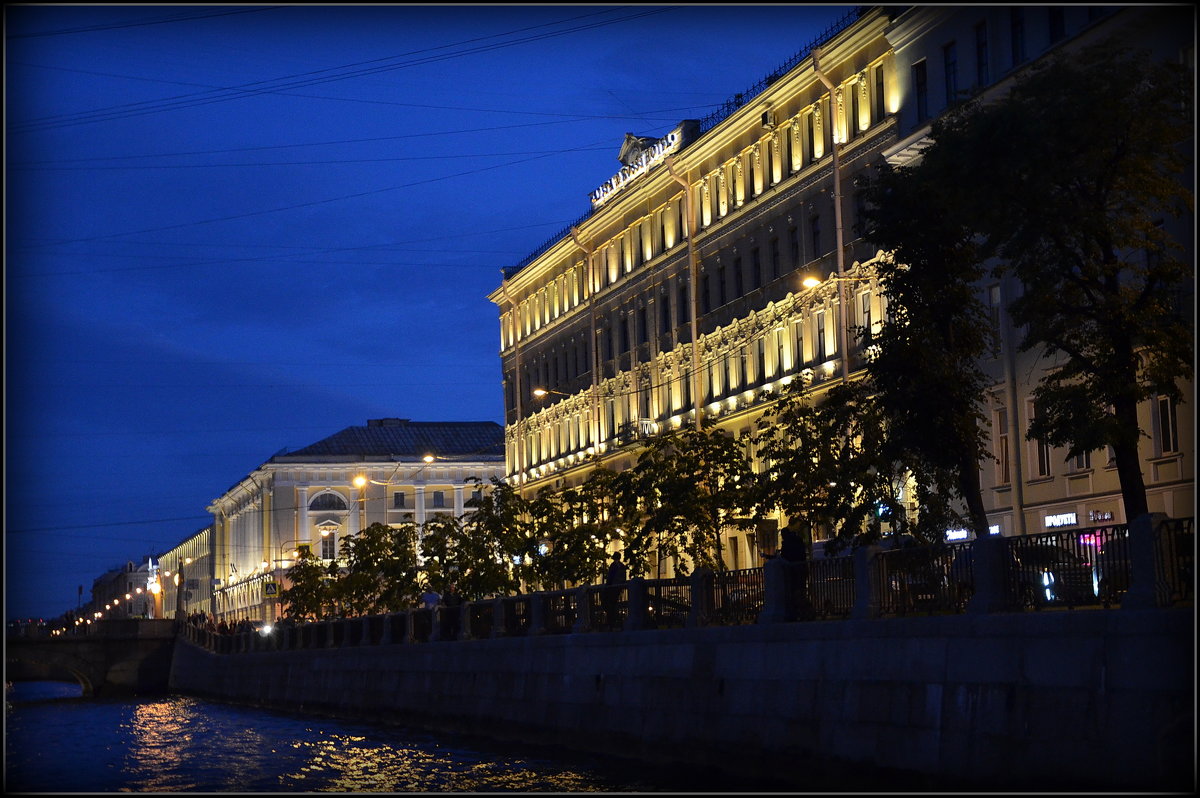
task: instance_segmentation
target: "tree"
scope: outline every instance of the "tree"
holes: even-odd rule
[[[890,254],[876,266],[887,313],[867,362],[867,372],[875,392],[875,401],[887,420],[890,447],[923,478],[921,493],[927,504],[925,519],[957,515],[950,505],[957,499],[965,505],[967,524],[980,539],[989,534],[978,468],[987,454],[983,402],[991,382],[981,368],[981,359],[994,348],[994,337],[975,283],[985,274],[979,239],[962,210],[973,186],[963,185],[967,171],[951,169],[931,155],[936,143],[917,166],[882,168],[864,187],[867,238]],[[943,121],[936,120],[931,135],[939,142]],[[930,491],[930,480],[940,491]]]
[[[1194,285],[1191,269],[1164,224],[1193,214],[1193,197],[1183,178],[1190,172],[1193,137],[1191,81],[1184,69],[1108,42],[1061,55],[1031,67],[1004,98],[969,104],[933,127],[933,142],[916,171],[923,186],[927,176],[971,175],[970,190],[956,192],[955,219],[977,235],[981,255],[997,257],[995,274],[1016,276],[1025,291],[1008,306],[1014,324],[1025,328],[1020,350],[1036,350],[1055,367],[1032,391],[1039,410],[1026,435],[1068,449],[1068,457],[1111,445],[1129,520],[1148,512],[1138,444],[1145,432],[1138,425],[1137,406],[1157,394],[1181,400],[1179,381],[1192,378],[1194,329],[1185,313]],[[909,232],[924,236],[919,223]]]
[[[835,551],[849,545],[878,540],[885,522],[895,534],[912,531],[902,498],[909,485],[910,469],[891,454],[885,419],[867,381],[860,380],[835,386],[816,402],[797,381],[788,386],[774,405],[765,412],[753,442],[765,466],[757,478],[756,505],[761,516],[781,509],[790,519],[800,519],[811,529],[825,528],[830,534],[826,551]]]
[[[417,593],[416,533],[412,524],[396,528],[377,522],[342,540],[341,554],[347,565],[335,583],[335,591],[345,611],[351,615],[398,611],[413,606]]]
[[[291,586],[281,591],[280,598],[285,605],[287,617],[297,620],[324,617],[327,606],[332,603],[332,596],[329,587],[329,580],[336,575],[336,565],[326,569],[307,547],[301,549],[297,560],[287,573]]]
[[[655,551],[659,563],[672,558],[685,575],[692,566],[724,570],[722,532],[728,526],[745,527],[753,523],[745,516],[753,502],[751,493],[753,474],[742,442],[723,430],[707,427],[701,430],[687,427],[662,433],[649,441],[634,467],[621,474],[620,504],[639,510],[633,531],[635,553],[639,546]]]
[[[427,582],[440,593],[444,593],[449,584],[454,583],[466,600],[473,601],[515,590],[519,585],[509,565],[510,553],[502,538],[489,534],[487,527],[474,524],[469,516],[461,518],[450,515],[439,515],[425,522],[421,543],[421,552],[424,558],[423,568]]]

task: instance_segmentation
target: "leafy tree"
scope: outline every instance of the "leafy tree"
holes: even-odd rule
[[[764,414],[757,434],[751,437],[766,468],[758,476],[754,500],[761,516],[780,509],[791,519],[800,519],[811,529],[825,528],[831,533],[826,549],[835,551],[848,545],[878,539],[886,522],[895,533],[911,531],[902,498],[911,474],[907,466],[893,458],[887,443],[886,422],[866,380],[835,386],[816,402],[799,383],[792,383]]]
[[[962,211],[966,204],[962,194],[975,190],[962,177],[970,172],[946,168],[928,154],[919,165],[881,169],[864,188],[867,238],[891,254],[875,267],[888,312],[879,332],[873,339],[867,369],[877,407],[886,419],[890,451],[907,462],[920,481],[925,521],[958,515],[951,505],[959,500],[965,505],[967,525],[982,539],[988,532],[979,474],[980,463],[987,455],[983,402],[991,382],[981,367],[981,360],[996,344],[976,283],[985,274],[979,239]],[[941,133],[942,119],[932,123],[935,140]]]
[[[621,544],[629,573],[634,575],[646,572],[646,552],[632,536],[631,531],[635,525],[635,510],[623,501],[625,493],[621,486],[627,479],[626,472],[618,473],[601,466],[592,471],[582,485],[561,491],[555,498],[556,512],[544,535],[547,544],[546,571],[551,578],[560,583],[589,584],[598,582],[604,575],[608,562],[607,550],[615,543]]]
[[[685,575],[692,566],[724,570],[722,551],[722,530],[730,526],[744,527],[754,523],[744,516],[753,501],[750,493],[753,481],[753,473],[746,455],[744,443],[725,431],[707,426],[700,431],[690,427],[663,433],[650,440],[633,468],[621,474],[620,491],[622,505],[639,510],[633,530],[634,552],[655,551],[659,564],[672,557]]]
[[[351,615],[398,611],[412,606],[417,594],[417,569],[414,526],[406,525],[396,529],[378,522],[342,540],[341,554],[347,565],[335,583],[335,590],[346,612]]]
[[[1182,400],[1178,381],[1192,376],[1194,330],[1186,313],[1194,278],[1177,245],[1161,224],[1193,214],[1193,197],[1184,177],[1190,174],[1194,133],[1191,78],[1181,66],[1159,61],[1149,54],[1130,51],[1110,41],[1037,64],[998,102],[969,104],[934,129],[934,145],[925,152],[922,170],[971,176],[972,190],[963,194],[956,215],[979,234],[986,254],[999,256],[998,274],[1013,274],[1026,289],[1009,307],[1014,324],[1025,326],[1021,350],[1037,350],[1056,367],[1032,392],[1039,409],[1027,435],[1068,449],[1068,457],[1107,446],[1113,449],[1127,517],[1131,519],[1148,511],[1139,453],[1138,403],[1159,394]]]
[[[329,585],[331,578],[336,576],[336,566],[325,567],[311,552],[308,548],[302,548],[294,565],[287,572],[291,586],[281,591],[280,597],[286,608],[287,617],[297,620],[322,618],[326,613],[326,608],[332,603],[333,599]]]
[[[509,593],[519,586],[509,566],[510,556],[501,538],[486,534],[486,528],[472,523],[469,517],[460,518],[449,515],[440,515],[424,523],[421,551],[425,560],[423,566],[428,584],[442,594],[450,583],[455,583],[465,600],[472,601],[499,594]]]

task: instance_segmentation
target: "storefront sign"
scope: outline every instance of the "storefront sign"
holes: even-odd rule
[[[1113,521],[1113,513],[1109,511],[1089,511],[1089,521],[1094,523],[1109,522]]]
[[[660,163],[669,155],[679,150],[684,142],[684,127],[681,125],[641,152],[634,160],[606,182],[593,191],[590,196],[593,206],[599,206],[633,179],[645,173],[652,167]]]
[[[1067,526],[1072,526],[1077,524],[1077,514],[1072,512],[1070,513],[1064,513],[1046,516],[1044,522],[1045,528],[1053,528]]]

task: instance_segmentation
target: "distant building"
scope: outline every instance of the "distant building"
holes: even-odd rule
[[[196,612],[211,612],[214,587],[212,546],[213,540],[213,526],[209,525],[197,531],[158,557],[162,592],[163,617],[172,618],[179,616],[185,617]]]
[[[105,572],[94,580],[91,592],[92,598],[90,603],[81,614],[84,619],[101,620],[124,618],[162,618],[161,586],[157,578],[157,566],[149,556],[145,562],[137,564],[131,561]]]
[[[1039,6],[915,6],[851,9],[833,31],[704,120],[687,120],[658,140],[630,134],[614,145],[614,176],[590,193],[592,209],[567,230],[508,270],[490,298],[498,307],[505,410],[506,474],[525,494],[581,484],[597,465],[619,471],[634,464],[646,437],[708,418],[733,434],[752,430],[781,387],[799,379],[815,397],[864,368],[864,346],[848,329],[878,330],[888,311],[873,275],[879,254],[860,236],[857,178],[885,160],[899,165],[917,156],[933,119],[961,95],[1000,89],[1024,66],[1049,52],[1114,35],[1123,43],[1154,46],[1157,56],[1194,66],[1194,14],[1186,7]],[[1064,451],[1043,452],[1024,440],[1032,388],[1049,363],[1016,350],[1018,338],[1002,311],[1017,285],[980,284],[980,296],[995,305],[1002,351],[985,365],[997,380],[990,400],[1010,471],[984,486],[990,522],[1004,535],[1034,533],[1050,523],[1124,522],[1116,473],[1100,452],[1066,465]],[[1146,478],[1151,509],[1182,517],[1194,513],[1194,437],[1191,416],[1157,402],[1143,408]],[[728,568],[753,567],[774,547],[774,523],[750,532],[730,531],[723,543]],[[674,564],[650,564],[653,571],[670,573]],[[839,157],[837,186],[833,166],[835,146]],[[1195,388],[1181,385],[1190,402]]]
[[[367,426],[353,426],[299,450],[275,455],[212,502],[207,509],[214,517],[212,538],[214,591],[211,610],[219,617],[271,621],[281,612],[277,593],[286,586],[286,574],[302,546],[327,563],[339,558],[341,541],[373,523],[422,525],[436,514],[466,515],[470,498],[504,476],[503,428],[495,422],[424,422],[387,418],[368,421]]]

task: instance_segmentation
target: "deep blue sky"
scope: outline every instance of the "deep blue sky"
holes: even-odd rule
[[[498,286],[500,268],[515,264],[587,210],[589,192],[613,174],[625,132],[659,137],[685,118],[699,118],[769,73],[848,11],[851,6],[89,6],[6,6],[5,617],[51,617],[76,606],[76,591],[108,568],[167,549],[207,523],[206,505],[281,448],[296,449],[373,417],[502,421],[497,314],[486,295]]]

